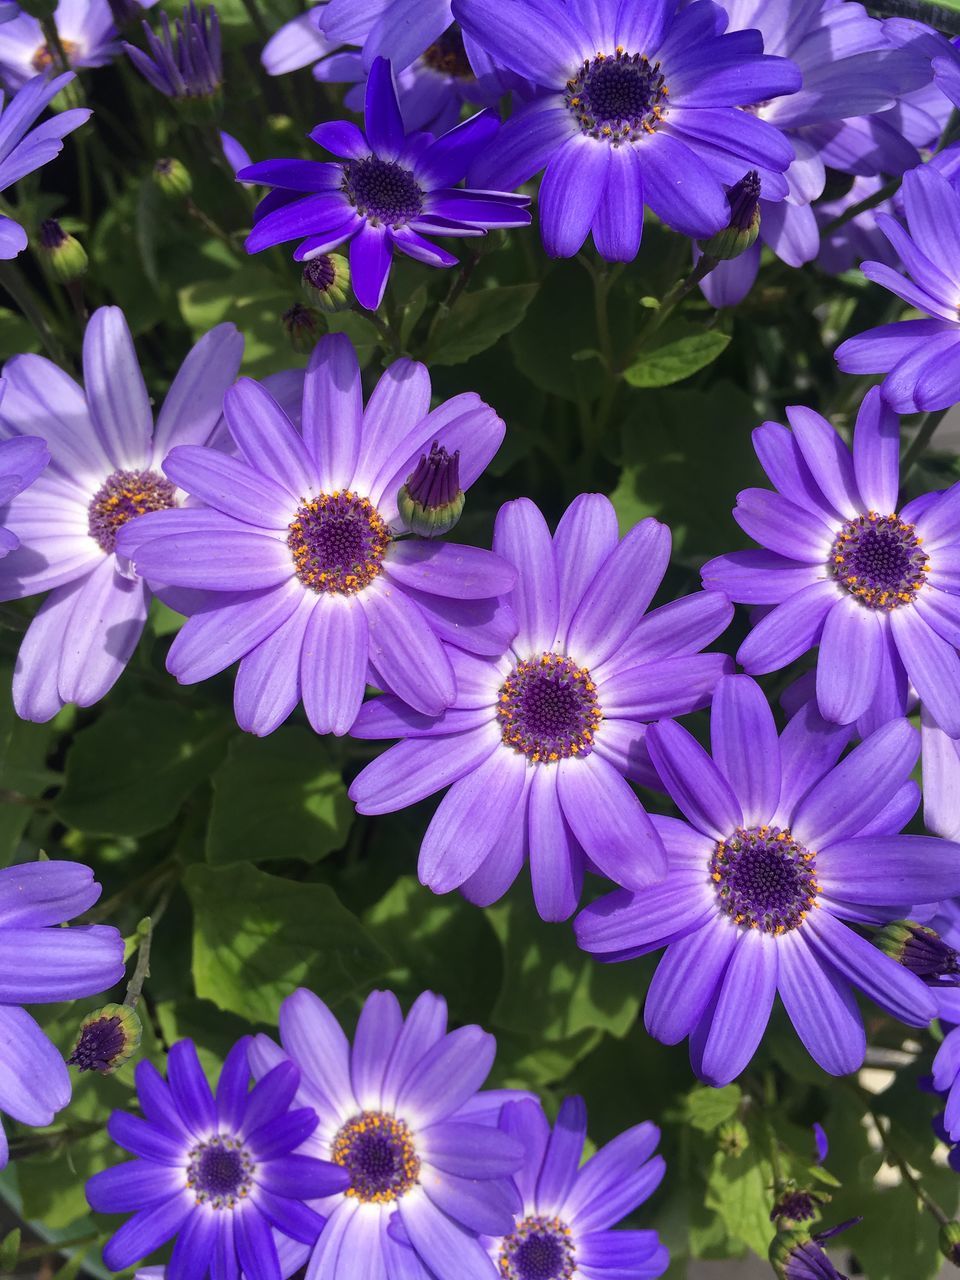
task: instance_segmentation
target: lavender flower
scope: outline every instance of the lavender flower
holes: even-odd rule
[[[369,677],[389,688],[421,713],[437,715],[455,698],[454,670],[439,638],[482,652],[501,652],[516,624],[494,598],[513,585],[514,572],[504,560],[483,549],[431,541],[400,540],[407,530],[398,513],[398,491],[429,444],[459,459],[461,486],[468,489],[496,452],[505,433],[501,419],[473,393],[457,396],[430,413],[430,379],[425,367],[404,359],[391,364],[363,410],[359,364],[350,341],[343,335],[328,335],[316,347],[303,382],[301,432],[262,385],[245,378],[225,396],[225,415],[240,457],[198,447],[176,448],[163,464],[167,478],[207,504],[206,510],[161,511],[128,530],[119,544],[147,579],[207,593],[173,643],[166,665],[181,683],[196,683],[240,660],[234,705],[240,727],[259,734],[271,733],[302,700],[316,732],[346,733],[357,715]]]
[[[72,862],[46,861],[0,869],[0,1111],[30,1126],[47,1126],[71,1098],[71,1081],[62,1056],[22,1005],[59,1002],[101,993],[123,977],[123,941],[116,928],[101,926],[62,928],[63,924],[88,910],[100,897],[101,889],[89,868]],[[0,1168],[8,1162],[8,1142],[0,1125]]]
[[[502,1280],[569,1280],[573,1277],[629,1276],[631,1280],[645,1280],[663,1275],[669,1265],[669,1254],[655,1231],[611,1230],[653,1194],[666,1172],[663,1157],[653,1155],[659,1140],[659,1129],[646,1122],[625,1131],[580,1166],[587,1127],[586,1107],[580,1097],[566,1098],[552,1130],[539,1103],[530,1100],[506,1104],[500,1116],[500,1128],[522,1144],[526,1160],[513,1179],[522,1202],[511,1232],[487,1243],[490,1255]]]
[[[816,264],[830,275],[838,275],[855,267],[866,257],[881,261],[891,267],[899,266],[899,257],[880,230],[876,220],[878,214],[890,214],[894,210],[893,202],[888,199],[864,211],[833,230],[828,230],[829,225],[850,208],[875,197],[885,184],[884,178],[878,177],[856,177],[848,191],[837,199],[817,202],[814,209],[819,228],[820,247]]]
[[[404,739],[365,768],[349,790],[361,814],[396,811],[449,786],[425,834],[418,863],[421,881],[439,894],[459,887],[472,902],[487,905],[505,894],[529,855],[534,897],[542,918],[562,921],[575,909],[588,866],[620,884],[641,888],[659,879],[667,868],[657,831],[626,779],[659,786],[643,745],[648,722],[665,715],[679,715],[707,705],[718,678],[732,665],[725,656],[698,652],[727,626],[732,610],[722,593],[700,593],[644,615],[665,573],[670,553],[670,531],[654,519],[644,520],[620,541],[615,511],[607,498],[593,493],[574,500],[552,538],[541,512],[527,498],[505,504],[497,518],[493,548],[516,567],[517,583],[508,599],[521,624],[509,650],[489,656],[449,652],[456,677],[457,698],[438,720],[412,714],[395,696],[378,699],[363,707],[351,732],[355,737]]]
[[[545,0],[455,0],[452,10],[466,31],[494,60],[540,87],[537,98],[514,115],[474,165],[469,180],[511,190],[546,166],[539,197],[541,233],[550,256],[574,256],[591,231],[599,254],[608,260],[631,261],[641,241],[644,203],[672,228],[695,238],[707,238],[725,226],[729,215],[725,190],[750,169],[758,169],[764,192],[776,200],[788,194],[783,172],[794,158],[793,146],[773,127],[742,108],[799,89],[802,77],[793,62],[763,55],[756,31],[721,35],[725,16],[711,2],[683,8],[676,2],[629,5],[610,0],[562,8]]]
[[[318,1116],[309,1108],[292,1109],[301,1074],[291,1062],[279,1063],[250,1093],[249,1037],[244,1038],[228,1053],[214,1097],[204,1075],[192,1040],[181,1040],[170,1049],[166,1083],[150,1062],[141,1062],[135,1074],[143,1118],[115,1111],[107,1124],[111,1139],[138,1159],[99,1172],[87,1181],[87,1198],[94,1211],[108,1213],[134,1212],[103,1249],[104,1263],[113,1271],[125,1270],[176,1236],[168,1276],[243,1275],[277,1279],[300,1266],[281,1267],[278,1245],[314,1245],[325,1220],[302,1202],[342,1192],[349,1179],[333,1162],[295,1153],[317,1128]]]
[[[948,839],[960,841],[960,740],[952,737],[938,727],[928,712],[924,709],[921,718],[924,818],[925,824],[929,830]]]
[[[449,1274],[451,1259],[461,1280],[493,1280],[494,1272],[478,1236],[508,1234],[520,1205],[510,1175],[521,1166],[524,1151],[517,1139],[496,1126],[503,1104],[519,1096],[511,1093],[479,1092],[494,1062],[495,1040],[475,1025],[448,1032],[446,1002],[427,991],[416,999],[405,1020],[394,994],[376,990],[364,1003],[352,1047],[332,1012],[316,995],[302,988],[285,1000],[279,1013],[282,1050],[266,1036],[257,1036],[250,1056],[257,1077],[290,1058],[303,1075],[298,1101],[316,1111],[320,1124],[301,1150],[336,1163],[349,1174],[347,1191],[314,1204],[328,1221],[309,1262],[310,1275],[356,1274],[402,1276],[417,1280]]]
[[[246,247],[250,254],[289,240],[300,240],[294,260],[307,260],[349,241],[351,275],[356,297],[363,306],[375,311],[384,296],[394,250],[434,267],[455,266],[457,258],[425,239],[425,235],[478,236],[493,228],[529,225],[526,198],[491,190],[481,192],[456,188],[471,162],[496,133],[499,124],[493,113],[480,113],[436,140],[426,134],[405,135],[388,61],[378,58],[372,66],[366,94],[366,135],[348,121],[319,124],[309,136],[344,161],[335,164],[280,159],[260,162],[238,172],[238,179],[277,187],[260,203]]]
[[[122,45],[129,58],[147,81],[167,97],[179,100],[211,99],[218,93],[222,80],[222,58],[219,22],[215,8],[198,9],[194,0],[190,0],[180,19],[175,20],[173,32],[166,12],[161,14],[162,35],[157,37],[145,22],[143,28],[149,51],[149,55],[127,42]]]
[[[107,65],[121,50],[109,0],[60,0],[53,14],[61,44],[70,66],[76,68],[91,68]],[[0,78],[9,90],[16,91],[39,73],[48,73],[56,64],[56,53],[50,49],[39,20],[21,11],[12,21],[4,22],[0,31]],[[149,9],[156,0],[135,0],[138,9]]]
[[[242,338],[231,324],[220,325],[204,337],[186,358],[169,391],[154,428],[153,413],[126,321],[120,309],[106,306],[94,313],[87,326],[83,347],[84,389],[46,358],[30,354],[13,357],[4,368],[7,389],[0,407],[0,436],[15,439],[41,434],[49,447],[52,463],[31,488],[10,500],[3,522],[21,543],[0,562],[0,599],[9,600],[50,592],[29,627],[21,645],[13,680],[14,705],[24,719],[48,721],[69,701],[87,707],[101,698],[119,678],[142,633],[151,594],[116,548],[118,531],[143,513],[177,506],[183,496],[159,470],[159,463],[173,444],[206,442],[219,420],[223,392],[236,375],[242,352]]]
[[[50,461],[50,454],[46,442],[39,437],[24,436],[0,442],[0,505],[5,505],[22,492],[40,475]],[[19,537],[0,523],[0,559],[20,547]],[[6,382],[0,378],[0,404],[6,389]]]
[[[672,1045],[689,1036],[691,1061],[699,1077],[714,1085],[726,1084],[747,1067],[761,1040],[777,993],[805,1047],[822,1069],[837,1075],[855,1071],[863,1061],[866,1038],[851,988],[859,988],[889,1013],[912,1026],[923,1026],[937,1013],[931,989],[842,922],[883,923],[908,915],[910,906],[955,894],[960,880],[960,846],[934,838],[896,835],[918,808],[919,790],[909,777],[919,753],[918,733],[904,720],[891,721],[836,764],[853,731],[829,724],[808,704],[778,736],[771,711],[759,687],[747,676],[730,676],[718,683],[712,710],[713,759],[681,726],[666,720],[648,730],[647,743],[661,780],[686,819],[652,818],[671,859],[666,882],[641,894],[615,892],[584,910],[575,924],[580,946],[611,961],[628,959],[667,946],[646,997],[645,1024],[652,1036]]]
[[[960,534],[955,513],[960,503],[960,483],[942,494],[926,495],[897,508],[899,421],[874,387],[864,399],[857,417],[852,453],[827,420],[808,408],[792,407],[786,412],[793,431],[768,421],[754,432],[755,449],[777,492],[751,488],[740,493],[734,519],[764,548],[722,555],[703,566],[704,585],[725,590],[737,602],[775,606],[759,621],[738,651],[738,659],[751,675],[778,670],[819,644],[815,692],[822,715],[841,724],[859,720],[862,733],[906,712],[909,681],[934,721],[949,734],[960,736],[960,600],[956,567]]]

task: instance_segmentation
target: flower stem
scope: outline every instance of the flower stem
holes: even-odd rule
[[[901,475],[904,480],[914,465],[924,453],[940,423],[948,411],[944,409],[939,411],[927,412],[916,434],[904,452],[901,461]]]
[[[64,365],[64,352],[61,344],[48,322],[39,301],[19,268],[10,261],[0,262],[0,284],[14,300],[24,315],[33,326],[51,359],[58,364]]]

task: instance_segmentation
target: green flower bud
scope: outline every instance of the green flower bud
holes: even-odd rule
[[[720,1150],[728,1156],[739,1157],[749,1148],[749,1135],[745,1125],[739,1120],[735,1118],[722,1122],[717,1131],[717,1143]]]
[[[284,312],[281,318],[281,322],[294,351],[300,354],[310,354],[326,329],[319,311],[315,309],[297,303]]]
[[[142,1024],[134,1009],[127,1005],[109,1004],[90,1014],[83,1020],[75,1047],[67,1060],[68,1064],[76,1066],[79,1072],[96,1071],[102,1075],[112,1074],[131,1058],[140,1045],[142,1034]]]
[[[939,1245],[942,1255],[955,1266],[960,1267],[960,1222],[953,1221],[942,1226],[939,1235]]]
[[[56,219],[46,219],[41,223],[39,237],[40,244],[39,249],[41,258],[47,263],[54,278],[61,284],[68,285],[80,279],[86,273],[88,265],[87,254],[78,240],[64,230]]]
[[[960,969],[960,956],[957,951],[945,943],[934,929],[908,920],[900,920],[887,925],[875,935],[874,942],[882,952],[931,985],[956,985]]]
[[[350,270],[348,260],[339,254],[321,255],[306,262],[302,274],[302,284],[307,297],[322,310],[333,313],[350,307]]]
[[[451,456],[446,449],[434,442],[428,455],[421,455],[419,462],[399,491],[398,506],[401,518],[411,531],[425,538],[439,537],[448,532],[458,523],[465,505],[465,495],[460,487],[459,474],[459,449]]]
[[[761,185],[757,171],[750,171],[737,183],[726,192],[731,215],[728,225],[707,240],[698,241],[699,247],[704,256],[720,260],[726,260],[738,257],[756,242],[760,225],[760,209],[759,205]]]
[[[160,192],[165,196],[172,199],[184,199],[192,193],[192,179],[189,172],[179,159],[167,157],[159,159],[155,164],[153,170],[153,181]]]

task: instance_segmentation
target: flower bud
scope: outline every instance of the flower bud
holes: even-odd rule
[[[939,1245],[942,1255],[955,1266],[960,1267],[960,1222],[953,1221],[942,1226],[939,1235]]]
[[[931,985],[957,985],[960,980],[960,954],[944,942],[936,931],[929,927],[909,920],[900,920],[887,925],[875,935],[874,942],[882,952]]]
[[[303,265],[302,284],[307,297],[322,310],[333,313],[349,307],[350,270],[348,260],[337,253],[312,258]]]
[[[704,256],[719,260],[726,260],[738,257],[755,243],[759,233],[761,184],[758,172],[753,169],[727,191],[730,219],[727,226],[708,239],[699,241],[699,247]]]
[[[717,1130],[717,1141],[719,1149],[725,1154],[736,1158],[742,1155],[749,1147],[749,1134],[744,1124],[739,1120],[734,1118],[723,1122]]]
[[[422,455],[417,465],[398,493],[398,507],[401,518],[412,532],[427,538],[437,537],[449,532],[458,522],[465,506],[465,495],[460,487],[459,474],[459,449],[451,456],[445,448],[434,442],[428,455]]]
[[[827,1230],[812,1234],[806,1229],[780,1230],[771,1243],[769,1250],[769,1260],[779,1280],[807,1280],[815,1275],[820,1280],[847,1280],[833,1265],[821,1246],[824,1241],[857,1224],[862,1219],[854,1218]]]
[[[192,193],[192,179],[189,172],[179,159],[166,157],[156,161],[153,170],[153,181],[160,192],[165,196],[172,199],[184,199]]]
[[[798,1187],[791,1181],[782,1191],[770,1214],[771,1221],[785,1220],[794,1223],[806,1222],[815,1218],[820,1206],[829,1202],[831,1198],[827,1193],[815,1193]]]
[[[299,354],[309,354],[314,348],[325,329],[320,313],[315,309],[297,303],[284,312],[281,318],[281,322],[294,351]]]
[[[134,1009],[127,1005],[109,1004],[89,1014],[83,1021],[76,1044],[67,1062],[76,1067],[79,1072],[96,1071],[103,1075],[112,1074],[133,1056],[141,1041],[142,1024]]]
[[[61,284],[68,285],[78,280],[86,273],[88,265],[87,254],[78,240],[63,229],[57,219],[45,219],[41,224],[39,236],[40,245],[39,250],[41,258],[47,263],[54,278]]]

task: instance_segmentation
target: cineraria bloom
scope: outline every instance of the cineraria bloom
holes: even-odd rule
[[[45,861],[0,869],[0,1110],[24,1124],[45,1127],[70,1100],[72,1082],[60,1053],[21,1005],[59,1002],[101,993],[123,977],[123,939],[115,928],[104,926],[60,927],[93,906],[102,891],[89,868],[72,862]],[[0,1167],[7,1165],[9,1145],[0,1125]]]
[[[365,1000],[352,1046],[329,1008],[313,993],[300,988],[282,1003],[279,1019],[282,1050],[266,1036],[257,1036],[250,1055],[254,1073],[258,1078],[288,1056],[300,1069],[302,1082],[297,1101],[315,1111],[320,1123],[301,1151],[333,1162],[349,1174],[345,1191],[312,1204],[328,1220],[307,1268],[312,1277],[362,1276],[386,1280],[429,1280],[451,1274],[451,1259],[456,1259],[457,1280],[497,1280],[479,1236],[508,1234],[520,1201],[509,1176],[522,1165],[523,1150],[516,1138],[496,1127],[504,1103],[521,1096],[510,1092],[479,1092],[495,1060],[495,1039],[473,1024],[447,1033],[446,1002],[427,991],[416,999],[405,1020],[394,994],[376,990]]]
[[[304,380],[300,431],[264,386],[244,378],[226,394],[223,410],[239,456],[210,448],[180,447],[163,464],[168,483],[177,484],[207,507],[159,512],[126,532],[120,546],[149,581],[207,592],[171,645],[166,667],[182,684],[202,681],[239,660],[234,706],[240,727],[261,735],[277,729],[301,700],[316,732],[345,734],[358,713],[368,678],[424,713],[438,715],[455,697],[454,669],[438,636],[480,651],[501,652],[516,626],[496,598],[512,586],[515,572],[502,558],[480,548],[408,538],[397,507],[400,490],[428,451],[443,473],[458,470],[461,490],[473,483],[499,448],[505,425],[475,394],[461,394],[430,412],[430,377],[424,365],[400,359],[383,374],[364,411],[359,365],[351,342],[343,335],[328,335],[315,347]]]
[[[647,746],[664,785],[685,818],[653,818],[670,858],[665,882],[635,895],[619,891],[589,906],[575,922],[579,946],[608,960],[626,960],[666,946],[646,998],[645,1023],[652,1036],[671,1045],[689,1037],[691,1062],[701,1079],[723,1086],[746,1068],[761,1041],[777,993],[806,1049],[825,1071],[839,1075],[858,1070],[865,1053],[865,1034],[852,989],[859,988],[887,1012],[912,1026],[924,1026],[937,1012],[932,990],[842,921],[881,924],[910,915],[910,906],[953,895],[960,880],[960,845],[930,837],[897,835],[919,805],[919,790],[909,777],[919,753],[919,734],[904,720],[890,721],[837,763],[852,730],[823,721],[812,703],[805,706],[778,737],[772,712],[758,685],[747,676],[729,676],[719,681],[712,706],[712,758],[680,725],[666,720],[648,729]]]
[[[275,187],[259,205],[246,247],[250,254],[287,241],[300,240],[294,260],[308,260],[349,241],[352,284],[359,303],[374,311],[385,293],[394,249],[432,267],[455,266],[457,259],[424,236],[478,236],[490,229],[529,225],[528,199],[500,191],[477,191],[457,187],[475,157],[497,132],[500,123],[492,112],[482,112],[438,138],[422,133],[406,135],[400,114],[389,61],[378,57],[371,69],[366,92],[365,133],[348,121],[319,124],[310,135],[315,142],[343,160],[336,163],[292,160],[267,160],[240,171],[238,179]]]
[[[106,65],[121,50],[109,0],[59,0],[53,15],[62,46],[71,67],[87,68]],[[37,18],[21,11],[11,22],[5,22],[0,30],[0,78],[10,90],[18,89],[38,73],[46,73],[57,66],[56,54],[49,47],[41,25]],[[135,0],[139,10],[151,7],[155,0]]]
[[[587,1129],[586,1107],[580,1097],[564,1100],[552,1130],[538,1101],[506,1103],[501,1113],[499,1128],[523,1144],[524,1164],[513,1178],[522,1203],[511,1232],[486,1243],[501,1280],[600,1280],[612,1276],[641,1280],[662,1276],[669,1265],[669,1253],[654,1230],[612,1230],[617,1224],[651,1196],[665,1175],[664,1158],[655,1154],[660,1132],[652,1123],[636,1125],[596,1151],[584,1165],[580,1166]]]
[[[725,191],[751,169],[758,169],[765,195],[782,200],[788,189],[783,173],[795,156],[791,143],[774,127],[743,108],[801,88],[800,71],[786,59],[764,55],[759,31],[723,34],[727,16],[709,0],[678,10],[677,0],[638,4],[630,0],[577,0],[561,8],[548,0],[455,0],[452,10],[464,28],[495,61],[538,85],[539,96],[515,113],[470,171],[470,180],[511,190],[545,167],[539,198],[541,232],[547,253],[558,258],[575,255],[591,231],[599,254],[609,261],[631,261],[641,241],[644,204],[676,231],[698,238],[708,237],[727,224],[728,209]]]
[[[39,75],[33,76],[4,108],[0,94],[0,191],[4,190],[26,175],[43,166],[59,154],[63,146],[63,138],[88,120],[92,112],[85,108],[74,108],[59,113],[35,128],[31,128],[37,118],[63,87],[75,79],[71,72],[52,79]],[[12,259],[26,248],[28,241],[26,232],[21,225],[6,215],[0,215],[0,260]]]
[[[41,433],[51,453],[51,464],[33,485],[8,504],[2,523],[21,541],[0,563],[0,599],[11,600],[51,591],[27,630],[19,652],[13,680],[14,705],[23,719],[50,720],[69,701],[87,707],[103,696],[119,678],[142,633],[151,594],[116,548],[118,531],[145,512],[175,507],[183,496],[160,470],[160,462],[173,444],[206,442],[220,417],[223,392],[237,374],[244,341],[232,324],[222,324],[203,337],[188,355],[171,386],[156,422],[125,318],[117,307],[102,307],[89,319],[83,342],[84,389],[48,359],[30,354],[13,357],[3,368],[7,388],[0,407],[0,436],[16,439]]]
[[[945,176],[928,164],[906,174],[901,189],[907,229],[889,215],[877,214],[878,225],[904,264],[906,275],[881,262],[867,261],[860,264],[864,275],[927,316],[878,326],[842,343],[835,354],[839,368],[848,373],[886,373],[881,389],[887,402],[899,413],[939,410],[951,406],[960,398],[960,270],[955,256],[960,249],[960,196]]]
[[[394,812],[449,786],[420,845],[420,880],[439,894],[459,887],[472,902],[487,906],[507,892],[529,855],[534,898],[542,919],[564,920],[575,910],[588,866],[622,885],[638,888],[658,880],[666,870],[663,845],[627,778],[660,787],[643,745],[647,722],[707,706],[717,679],[733,665],[725,655],[698,652],[727,627],[733,609],[724,594],[701,592],[644,615],[665,573],[670,555],[670,530],[654,519],[643,520],[621,540],[613,504],[601,494],[583,494],[571,504],[552,537],[539,510],[528,498],[506,503],[497,516],[493,548],[516,568],[517,583],[509,597],[520,627],[507,651],[484,657],[449,652],[457,683],[456,700],[438,720],[412,715],[395,696],[376,699],[363,707],[351,733],[360,738],[403,738],[359,774],[349,792],[361,814]]]
[[[898,508],[899,423],[875,387],[864,398],[857,417],[852,452],[829,422],[811,409],[797,406],[786,410],[792,430],[768,421],[752,433],[756,452],[776,491],[749,489],[739,493],[734,519],[762,548],[720,556],[703,566],[704,585],[725,591],[736,602],[774,607],[757,623],[738,651],[738,660],[751,675],[778,670],[819,644],[815,690],[821,713],[828,719],[846,724],[867,717],[873,726],[906,713],[909,684],[913,686],[930,715],[948,734],[960,736],[960,603],[958,571],[960,564],[960,483],[940,495],[926,495]]]
[[[222,54],[218,15],[212,6],[199,10],[191,0],[180,19],[176,19],[172,33],[168,15],[162,12],[160,17],[162,33],[158,38],[145,21],[143,28],[149,54],[124,41],[123,49],[146,80],[165,96],[176,99],[203,99],[212,97],[218,92],[222,79]]]
[[[249,1037],[243,1038],[226,1056],[215,1095],[207,1083],[192,1040],[180,1040],[169,1050],[166,1083],[153,1065],[143,1060],[135,1070],[142,1117],[114,1111],[106,1127],[113,1142],[138,1158],[95,1174],[85,1185],[90,1206],[98,1213],[133,1213],[103,1248],[104,1264],[113,1271],[122,1271],[177,1237],[166,1272],[167,1280],[202,1280],[206,1277],[246,1276],[250,1280],[280,1280],[284,1273],[277,1247],[284,1237],[311,1247],[323,1230],[324,1220],[303,1202],[342,1192],[349,1179],[333,1162],[297,1152],[318,1126],[317,1115],[307,1107],[292,1109],[301,1076],[293,1062],[281,1062],[250,1090]]]

